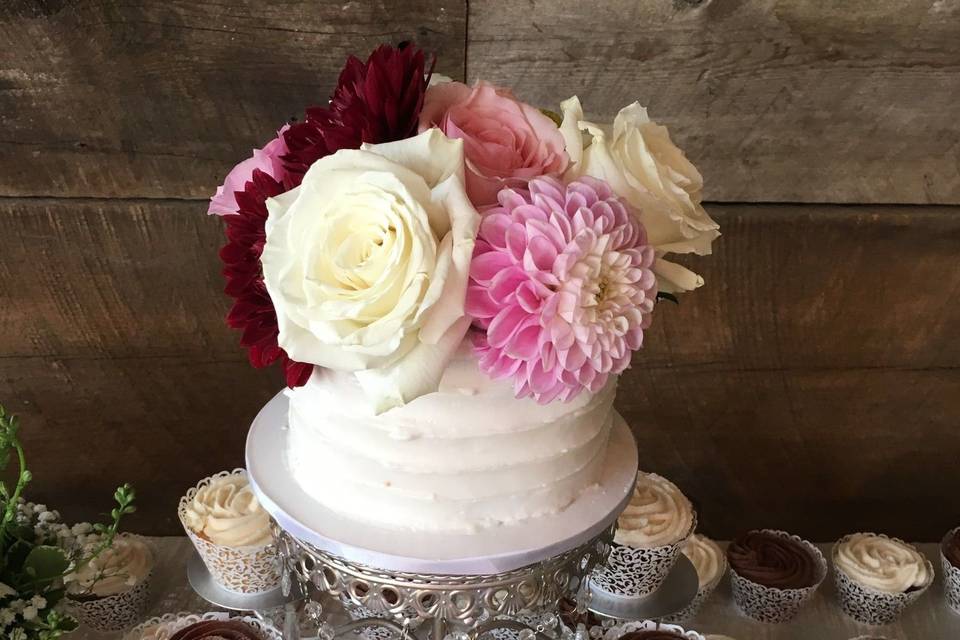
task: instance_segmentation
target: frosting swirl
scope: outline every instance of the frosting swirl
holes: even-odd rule
[[[699,580],[699,588],[702,589],[707,585],[716,581],[722,573],[726,563],[721,549],[716,543],[705,536],[695,533],[684,545],[681,550],[690,560],[695,567]]]
[[[924,556],[913,547],[903,542],[879,535],[867,533],[857,533],[846,537],[835,547],[833,557],[835,566],[851,579],[859,584],[882,592],[899,593],[924,586],[931,578],[930,569]]]
[[[263,640],[262,635],[255,629],[241,621],[233,620],[212,620],[197,623],[184,628],[173,634],[169,640]]]
[[[229,547],[261,546],[271,543],[270,517],[257,500],[250,487],[245,474],[241,472],[215,479],[209,484],[200,488],[185,509],[184,522],[189,529],[216,544]]]
[[[796,540],[767,531],[750,531],[738,537],[730,543],[727,552],[727,557],[731,567],[742,577],[764,586],[782,589],[794,589],[810,587],[816,584],[820,578],[819,563],[808,548]]]
[[[957,568],[960,568],[960,528],[956,528],[944,541],[942,547],[942,551],[945,558],[949,561],[951,565]]]
[[[70,576],[68,591],[75,596],[87,596],[104,597],[128,591],[146,579],[153,567],[154,560],[152,551],[145,543],[135,537],[121,536],[115,538],[111,546]],[[92,550],[100,542],[94,541],[84,545]]]
[[[686,537],[693,527],[693,506],[675,484],[657,474],[640,472],[630,502],[619,518],[615,541],[619,544],[633,547],[650,548],[672,544]]]

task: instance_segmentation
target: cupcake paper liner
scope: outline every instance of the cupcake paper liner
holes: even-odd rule
[[[617,640],[625,634],[636,631],[655,630],[660,630],[673,631],[690,640],[706,640],[705,636],[693,630],[686,630],[678,625],[667,623],[660,623],[649,620],[643,621],[629,622],[607,629],[603,636],[603,640]]]
[[[280,585],[280,564],[276,549],[272,543],[258,546],[232,547],[216,544],[202,537],[188,527],[185,517],[188,506],[200,489],[222,478],[241,473],[247,473],[243,468],[218,473],[202,480],[182,497],[179,504],[178,514],[184,529],[194,545],[215,582],[228,591],[244,594],[260,593],[272,590]]]
[[[647,595],[658,589],[669,573],[676,561],[683,545],[695,531],[697,524],[697,515],[694,511],[689,531],[680,539],[670,544],[649,548],[632,547],[613,543],[609,557],[606,563],[597,567],[591,577],[591,582],[602,590],[612,594],[628,597],[637,597]]]
[[[905,608],[921,596],[933,582],[934,574],[932,563],[926,560],[929,578],[925,584],[918,588],[906,592],[898,593],[884,592],[859,584],[845,574],[836,564],[835,558],[838,549],[850,536],[845,536],[834,545],[832,553],[834,560],[834,578],[840,606],[845,613],[859,622],[872,625],[881,625],[893,622],[899,618]],[[879,534],[880,536],[907,545],[903,540]]]
[[[179,630],[191,625],[201,622],[215,620],[237,620],[245,623],[260,633],[265,640],[283,640],[281,631],[270,624],[257,618],[246,616],[232,616],[228,613],[222,612],[211,612],[200,614],[183,613],[167,614],[147,620],[124,635],[122,640],[166,640]]]
[[[944,597],[949,607],[960,615],[960,568],[954,566],[945,556],[942,551],[944,543],[949,539],[956,534],[960,527],[950,531],[944,538],[940,546],[940,555],[944,578]]]
[[[141,620],[148,601],[153,573],[151,572],[142,580],[127,591],[112,595],[79,600],[68,595],[67,600],[70,610],[81,623],[95,630],[106,632],[120,631],[131,628]]]
[[[762,529],[761,532],[780,536],[801,544],[809,551],[819,566],[818,579],[814,585],[803,588],[784,589],[762,585],[739,575],[731,565],[730,570],[733,595],[736,604],[743,614],[758,621],[772,623],[780,623],[788,621],[795,617],[803,605],[811,599],[827,575],[827,563],[822,553],[811,543],[797,536],[778,530]]]

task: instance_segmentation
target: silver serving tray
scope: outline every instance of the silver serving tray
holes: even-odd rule
[[[589,585],[591,597],[588,609],[599,616],[621,620],[641,620],[662,618],[679,612],[691,603],[698,593],[699,582],[695,567],[685,555],[680,554],[669,574],[658,589],[644,596],[626,596],[604,590],[591,581]]]
[[[200,556],[194,551],[187,563],[187,574],[189,583],[193,590],[202,598],[213,605],[224,609],[238,611],[263,611],[283,606],[288,602],[300,599],[299,585],[294,581],[289,596],[284,596],[280,586],[266,592],[250,594],[237,593],[225,589],[217,583],[212,577]]]

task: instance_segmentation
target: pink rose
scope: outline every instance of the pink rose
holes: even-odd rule
[[[211,199],[207,214],[224,215],[236,214],[239,207],[234,193],[244,190],[246,183],[250,181],[254,170],[259,169],[281,183],[285,172],[280,157],[289,152],[282,133],[291,127],[287,123],[277,133],[277,137],[269,142],[261,149],[255,149],[252,156],[235,166],[228,174],[224,180],[224,184],[217,188],[215,195]]]
[[[565,171],[569,162],[564,139],[555,123],[535,108],[516,99],[511,92],[480,81],[472,88],[458,82],[449,82],[433,85],[427,90],[420,118],[420,131],[436,126],[449,137],[464,140],[467,192],[475,206],[496,204],[499,191],[506,187],[523,189],[529,180],[544,175],[558,175]]]

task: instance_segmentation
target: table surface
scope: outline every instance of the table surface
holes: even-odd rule
[[[683,625],[706,634],[723,634],[739,640],[848,640],[862,635],[893,640],[948,640],[960,638],[960,617],[945,604],[942,592],[943,584],[936,544],[920,544],[920,549],[933,561],[937,571],[936,581],[914,606],[908,609],[898,623],[879,627],[859,624],[843,614],[835,602],[832,577],[828,577],[812,602],[792,622],[776,625],[760,623],[746,618],[738,612],[731,598],[729,577],[724,580],[697,616]],[[147,617],[174,612],[200,613],[211,610],[211,606],[193,593],[186,580],[186,563],[194,549],[186,537],[153,538],[159,555]],[[70,640],[117,640],[123,633],[100,633],[82,627]],[[818,545],[827,552],[830,545]]]

